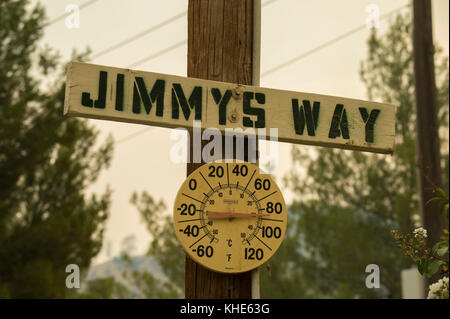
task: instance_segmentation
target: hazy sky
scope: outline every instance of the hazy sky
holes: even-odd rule
[[[366,10],[370,4],[376,4],[381,16],[395,9],[406,5],[410,0],[262,0],[271,2],[262,9],[261,50],[261,86],[266,87],[362,99],[366,99],[365,88],[359,77],[359,64],[366,56],[366,41],[370,31],[365,28],[325,48],[269,74],[265,72],[351,30],[364,25],[369,14]],[[174,164],[169,161],[170,148],[177,142],[170,140],[170,130],[153,127],[133,138],[123,139],[143,130],[145,126],[107,121],[89,120],[101,133],[100,138],[102,142],[111,133],[117,142],[110,168],[102,173],[98,182],[87,191],[103,193],[108,184],[113,190],[113,201],[105,235],[104,248],[95,261],[100,262],[107,258],[106,247],[109,242],[112,257],[119,252],[121,241],[128,235],[136,236],[137,253],[144,253],[149,244],[149,236],[137,210],[128,202],[133,191],[141,192],[145,190],[158,199],[162,198],[168,206],[168,213],[172,214],[172,204],[186,173],[185,164]],[[110,47],[187,10],[187,0],[97,0],[80,11],[80,28],[67,28],[64,18],[46,28],[42,45],[47,44],[59,51],[65,59],[69,60],[72,50],[84,51],[89,46],[93,56]],[[93,59],[92,63],[121,67],[128,67],[143,59],[187,39],[187,17],[182,17],[159,29],[108,53]],[[149,61],[136,65],[133,69],[185,76],[187,67],[187,45],[183,44]],[[434,38],[448,57],[449,19],[449,0],[433,0]],[[283,176],[292,168],[289,143],[278,143],[279,165],[273,176],[279,182],[288,203],[293,199],[282,183]],[[40,2],[45,5],[49,22],[62,15],[69,4],[82,5],[90,0],[46,0]],[[380,20],[379,31],[383,32],[388,25],[388,20]],[[411,9],[404,8],[403,13]]]

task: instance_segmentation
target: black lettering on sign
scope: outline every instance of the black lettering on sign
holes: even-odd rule
[[[183,113],[186,120],[189,120],[190,115],[192,109],[195,109],[195,120],[202,120],[202,87],[198,86],[194,87],[188,100],[186,98],[182,86],[178,83],[173,83],[172,94],[172,119],[179,119],[179,108],[181,107]]]
[[[245,127],[266,128],[265,117],[265,110],[262,108],[252,107],[250,104],[251,100],[255,98],[258,104],[265,104],[265,94],[261,93],[248,92],[244,92],[243,97],[243,110],[244,114],[249,115],[254,115],[258,117],[255,123],[248,117],[243,117],[243,126]]]
[[[309,136],[315,136],[315,132],[317,128],[318,124],[318,120],[320,107],[320,102],[313,102],[313,108],[311,109],[310,100],[303,100],[303,104],[299,109],[298,103],[298,99],[292,99],[292,105],[294,122],[295,130],[296,134],[303,135],[305,124],[306,123],[307,130]]]
[[[260,260],[263,258],[264,254],[263,250],[260,248],[256,249],[256,250],[253,248],[245,248],[244,253],[244,258],[247,260],[254,260],[256,256],[257,261],[258,260]]]
[[[141,101],[142,101],[147,114],[149,114],[152,107],[152,103],[156,103],[156,116],[163,117],[164,102],[165,80],[156,80],[150,92],[148,92],[143,77],[135,77],[135,80],[133,90],[133,103],[132,107],[133,113],[138,114],[141,112]]]
[[[117,74],[116,85],[116,96],[115,109],[118,111],[123,111],[124,91],[124,74],[119,74],[121,73]]]
[[[378,109],[374,109],[370,112],[370,116],[368,113],[367,109],[363,107],[360,107],[359,110],[363,120],[365,124],[365,141],[368,142],[373,143],[374,141],[374,130],[375,122],[380,112],[380,110]]]
[[[334,114],[332,120],[329,132],[329,138],[335,138],[341,136],[341,133],[344,139],[348,139],[350,138],[349,133],[348,123],[346,113],[346,111],[343,104],[337,104],[335,108]]]
[[[223,96],[218,88],[211,88],[211,93],[213,97],[216,104],[218,105],[219,109],[219,124],[222,125],[226,125],[226,113],[227,105],[229,102],[232,95],[232,91],[230,90],[226,90],[225,94]]]
[[[90,97],[90,93],[88,92],[82,92],[81,104],[86,107],[90,107],[101,108],[101,109],[105,108],[106,104],[106,100],[107,80],[107,72],[105,71],[100,71],[99,81],[98,98],[94,103]]]

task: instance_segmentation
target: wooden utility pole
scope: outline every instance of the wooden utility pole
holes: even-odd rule
[[[445,224],[445,218],[439,212],[438,203],[430,203],[425,205],[429,199],[435,196],[433,190],[437,187],[442,187],[440,159],[440,145],[439,134],[438,113],[436,101],[436,90],[434,66],[434,50],[432,30],[432,20],[431,1],[427,0],[414,0],[413,5],[413,43],[414,65],[416,106],[417,114],[418,146],[417,152],[423,223],[428,232],[428,247],[439,241]]]
[[[253,63],[254,9],[253,2],[258,0],[190,0],[188,7],[188,77],[192,77],[248,85],[253,85]],[[185,298],[252,298],[252,272],[237,274],[222,274],[210,271],[195,262],[187,256],[185,271]],[[187,176],[204,163],[187,163]],[[190,155],[192,159],[193,145],[192,130],[190,130]]]

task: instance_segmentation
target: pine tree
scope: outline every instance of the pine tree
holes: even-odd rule
[[[101,248],[103,232],[110,202],[110,191],[106,190],[105,194],[88,196],[84,190],[97,179],[101,170],[109,165],[112,154],[112,138],[96,148],[98,133],[84,120],[63,118],[64,89],[65,85],[57,54],[47,48],[41,48],[40,41],[43,35],[44,11],[40,5],[32,6],[28,0],[0,1],[0,245],[0,297],[25,298],[62,298],[72,293],[65,287],[66,269],[67,264],[77,264],[83,272]]]

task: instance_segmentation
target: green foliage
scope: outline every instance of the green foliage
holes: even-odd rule
[[[130,293],[128,288],[123,284],[119,282],[112,277],[108,277],[104,278],[100,278],[92,280],[87,283],[87,292],[74,295],[75,296],[71,296],[75,298],[92,299],[122,299],[130,297]]]
[[[390,156],[323,148],[315,149],[314,154],[310,147],[294,147],[292,153],[297,172],[293,171],[286,179],[297,199],[290,208],[292,217],[289,221],[289,232],[287,236],[290,247],[298,247],[294,255],[277,255],[270,261],[272,270],[288,263],[284,258],[288,257],[297,273],[289,278],[283,279],[282,275],[272,273],[272,277],[286,281],[297,279],[298,290],[304,290],[293,295],[291,290],[276,293],[267,280],[263,280],[262,293],[265,297],[305,297],[380,298],[400,298],[400,272],[411,264],[410,260],[403,257],[390,233],[391,229],[398,229],[404,233],[411,232],[420,210],[417,184],[416,161],[416,132],[411,31],[411,19],[409,15],[398,15],[392,23],[387,33],[380,36],[374,31],[368,41],[368,57],[361,65],[360,75],[367,87],[369,99],[391,103],[397,106],[396,147],[394,155]],[[440,125],[447,131],[442,137],[443,145],[448,138],[448,59],[436,55],[436,66]],[[381,289],[369,289],[365,287],[365,266],[374,263],[381,268]],[[448,171],[448,151],[444,146],[442,150],[443,168]],[[446,190],[448,188],[448,173],[443,176]]]
[[[438,202],[439,204],[439,211],[442,215],[443,213],[448,220],[449,216],[449,200],[448,196],[443,189],[439,188],[438,188],[434,190],[434,192],[436,196],[430,199],[426,204],[427,205],[432,202]]]
[[[173,298],[180,297],[184,294],[184,264],[185,254],[176,237],[172,223],[172,215],[166,211],[166,206],[161,200],[157,202],[147,192],[143,192],[140,196],[136,193],[132,195],[131,201],[137,208],[146,224],[152,239],[147,253],[156,259],[168,278],[168,282],[164,283],[156,283],[162,290],[157,293],[146,294],[152,296],[164,296]],[[154,280],[144,273],[142,279],[148,282],[149,277],[151,279],[150,284]]]
[[[28,0],[0,1],[0,205],[0,297],[64,298],[68,293],[65,284],[65,266],[73,263],[79,265],[82,271],[88,267],[92,258],[98,253],[101,247],[103,230],[110,202],[110,190],[100,196],[94,195],[88,197],[83,191],[98,178],[100,171],[109,165],[112,154],[112,139],[95,149],[98,133],[83,120],[63,118],[64,87],[63,74],[58,72],[59,59],[47,48],[40,50],[38,42],[42,35],[44,12],[40,5],[31,6]],[[51,74],[54,80],[42,76]]]
[[[295,221],[296,216],[292,214],[288,210],[288,222],[286,234],[280,247],[271,259],[262,267],[260,267],[261,298],[304,298],[308,295],[309,284],[302,279],[304,271],[299,263],[300,259],[300,251],[298,243],[298,238],[297,229]]]
[[[82,289],[82,293],[75,294],[73,297],[77,298],[100,299],[98,298],[109,299],[132,299],[175,298],[180,297],[180,289],[167,280],[159,279],[148,271],[144,270],[136,270],[135,266],[133,263],[133,258],[123,252],[119,260],[123,263],[124,269],[119,277],[115,277],[111,276],[88,281],[85,285],[86,289]]]
[[[440,270],[441,274],[448,276],[449,270],[449,258],[448,254],[449,248],[449,233],[447,229],[444,229],[441,237],[441,241],[435,243],[431,249],[427,247],[426,241],[427,233],[422,227],[415,230],[413,235],[409,234],[404,235],[400,234],[397,230],[393,230],[392,232],[398,246],[404,253],[408,257],[416,263],[420,274],[425,275],[430,278]],[[439,202],[439,213],[445,214],[448,219],[449,209],[449,197],[442,189],[438,188],[433,192],[437,195],[426,203]]]

